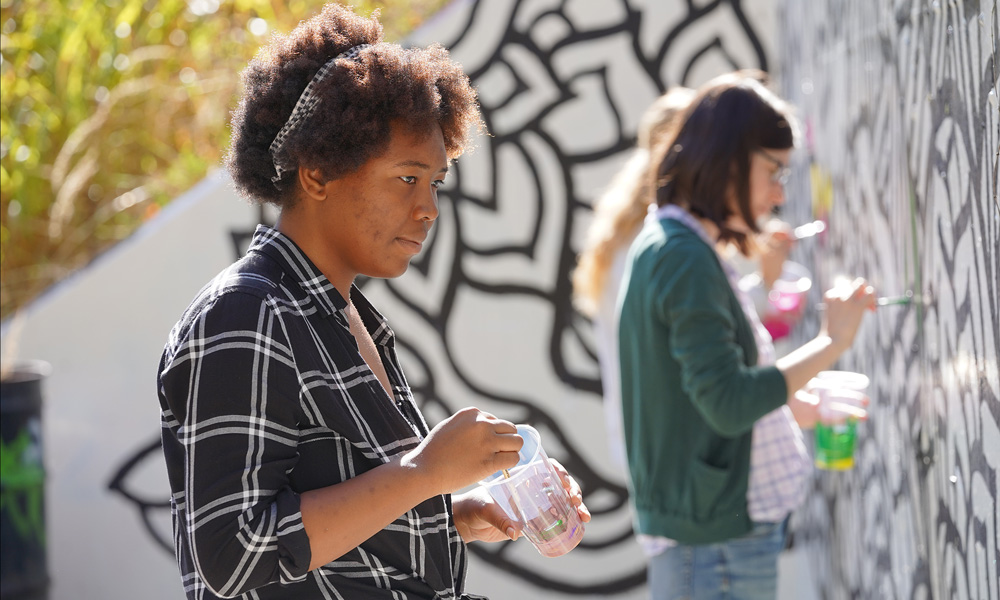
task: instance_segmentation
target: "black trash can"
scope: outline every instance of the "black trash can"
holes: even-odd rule
[[[47,564],[46,542],[43,450],[41,421],[42,395],[42,383],[51,370],[49,364],[41,361],[24,361],[3,366],[0,376],[0,491],[3,499],[0,508],[0,600],[47,600],[49,583]]]

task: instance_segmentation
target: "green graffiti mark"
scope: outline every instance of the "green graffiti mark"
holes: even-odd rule
[[[21,539],[28,541],[34,541],[43,546],[45,542],[45,535],[43,515],[43,490],[44,472],[41,463],[38,445],[27,430],[22,430],[16,439],[9,445],[0,439],[0,512],[5,513]]]

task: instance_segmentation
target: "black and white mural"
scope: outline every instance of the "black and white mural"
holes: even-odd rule
[[[924,598],[994,600],[1000,598],[998,496],[1000,492],[1000,209],[997,198],[1000,110],[998,106],[998,16],[996,0],[901,2],[784,2],[780,10],[782,80],[786,96],[798,106],[809,133],[795,193],[813,196],[812,206],[789,204],[803,220],[813,214],[828,221],[828,233],[811,244],[800,244],[799,257],[812,267],[822,290],[839,274],[861,274],[871,279],[882,295],[915,294],[911,306],[884,306],[868,318],[853,352],[843,358],[841,367],[870,375],[871,419],[862,426],[857,467],[845,473],[818,472],[807,507],[796,516],[796,542],[805,545],[823,598]]]

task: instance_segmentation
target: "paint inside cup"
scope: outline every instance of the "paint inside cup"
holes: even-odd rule
[[[808,292],[812,285],[811,274],[803,265],[792,261],[784,261],[782,275],[773,283],[768,295],[768,304],[761,319],[762,323],[770,334],[773,340],[778,340],[790,334],[792,328],[801,318]]]
[[[522,532],[543,556],[556,557],[565,554],[578,545],[584,534],[584,525],[542,447],[538,431],[527,425],[517,425],[517,432],[524,440],[518,464],[505,471],[499,471],[479,482],[509,516],[522,524]]]
[[[865,396],[864,391],[868,387],[869,381],[868,377],[860,373],[845,371],[823,371],[810,381],[807,388],[819,396],[820,421],[815,425],[815,450],[814,463],[818,469],[841,471],[851,469],[854,465],[854,458],[857,440],[857,429],[858,417],[862,414]],[[858,412],[854,415],[849,414],[852,409]],[[836,405],[842,410],[832,410]]]

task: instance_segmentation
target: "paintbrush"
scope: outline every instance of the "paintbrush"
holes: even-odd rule
[[[894,296],[878,297],[876,300],[876,306],[910,305],[914,300],[914,295],[912,291],[908,291],[904,294],[899,296]],[[826,303],[819,303],[814,307],[818,310],[826,310]]]
[[[811,237],[826,230],[826,224],[821,220],[815,220],[815,221],[801,225],[793,229],[792,234],[792,238],[796,240]]]
[[[913,300],[913,291],[907,291],[904,295],[891,297],[878,297],[876,300],[876,306],[903,305],[909,305]]]

